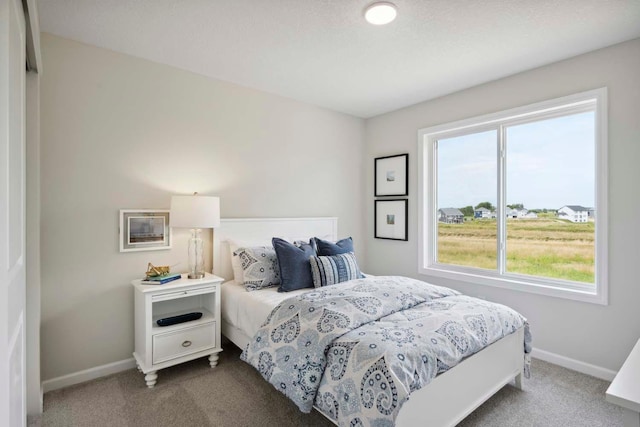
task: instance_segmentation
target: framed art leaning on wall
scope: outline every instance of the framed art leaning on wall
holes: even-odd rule
[[[374,213],[374,238],[408,241],[408,200],[404,199],[389,199],[387,200],[375,200]]]
[[[146,209],[130,210],[120,210],[119,235],[119,240],[120,252],[159,250],[171,248],[171,231],[169,221],[169,210],[154,210]]]
[[[408,154],[397,155],[375,158],[374,161],[374,197],[395,196],[408,196]]]

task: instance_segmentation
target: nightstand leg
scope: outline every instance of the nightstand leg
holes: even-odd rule
[[[219,356],[216,352],[215,354],[211,354],[209,357],[209,360],[211,368],[215,368],[216,367],[218,362]]]
[[[142,367],[141,369],[140,365],[136,365],[138,371],[141,372],[142,372]]]
[[[157,381],[158,375],[157,376],[157,371],[150,371],[150,372],[146,374],[145,379],[146,383],[149,388],[153,388]]]

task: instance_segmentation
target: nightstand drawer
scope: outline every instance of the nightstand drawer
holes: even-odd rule
[[[171,332],[153,335],[153,357],[152,363],[155,364],[186,355],[211,348],[216,347],[216,322],[212,322],[178,330]]]
[[[152,302],[156,302],[176,299],[205,294],[212,293],[216,291],[216,285],[208,285],[197,288],[186,290],[175,291],[162,293],[157,294],[152,296]]]

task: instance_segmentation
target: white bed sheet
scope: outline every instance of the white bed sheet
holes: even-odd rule
[[[245,286],[234,281],[229,281],[222,284],[221,301],[221,315],[223,320],[244,332],[249,337],[253,337],[272,311],[279,303],[288,298],[313,290],[311,288],[288,292],[277,292],[278,286],[249,292],[247,292]]]

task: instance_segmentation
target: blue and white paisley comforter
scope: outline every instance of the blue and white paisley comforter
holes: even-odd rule
[[[465,296],[453,290],[404,277],[377,277],[356,280],[312,291],[286,300],[277,306],[242,354],[242,359],[256,368],[266,380],[292,400],[304,412],[310,412],[314,404],[341,426],[392,426],[401,406],[408,398],[410,392],[426,385],[436,376],[492,343],[524,326],[525,330],[524,352],[530,352],[530,336],[526,319],[508,307]]]

